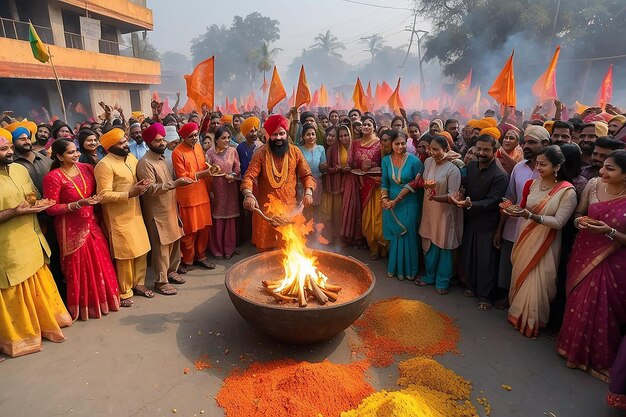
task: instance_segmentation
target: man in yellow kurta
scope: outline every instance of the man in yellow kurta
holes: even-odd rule
[[[289,125],[288,120],[281,115],[273,115],[268,118],[264,125],[265,129],[269,136],[268,144],[255,152],[242,181],[241,190],[244,196],[244,208],[251,210],[258,208],[265,209],[265,205],[270,201],[270,196],[281,201],[286,207],[296,207],[296,189],[298,178],[302,183],[305,189],[303,203],[306,208],[313,203],[312,195],[316,184],[311,173],[308,163],[298,148],[289,143],[287,132]],[[279,239],[276,229],[258,215],[258,213],[254,213],[252,221],[252,242],[259,250],[268,250],[278,247]],[[255,198],[252,190],[255,180],[258,184],[258,194]]]
[[[0,128],[0,351],[12,357],[38,352],[42,349],[42,336],[54,342],[61,342],[66,339],[60,328],[72,325],[72,320],[62,301],[47,264],[50,249],[40,229],[36,214],[49,208],[51,204],[40,207],[32,207],[26,200],[26,196],[37,192],[26,168],[18,164],[13,164],[13,151],[11,147],[10,136],[6,130]]]
[[[134,292],[152,299],[154,293],[145,286],[145,277],[147,265],[147,254],[150,249],[149,239],[143,219],[139,198],[147,189],[149,184],[146,180],[137,182],[136,169],[138,161],[130,152],[127,138],[123,130],[118,128],[112,128],[100,138],[101,145],[109,152],[95,167],[95,173],[98,194],[103,198],[101,202],[104,220],[107,227],[112,256],[115,260],[120,291],[121,303],[122,307],[129,307],[133,305],[132,297]]]

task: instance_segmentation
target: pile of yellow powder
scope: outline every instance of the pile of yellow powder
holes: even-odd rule
[[[430,358],[416,357],[399,364],[400,377],[397,382],[403,389],[396,391],[383,391],[375,393],[365,398],[359,406],[355,409],[342,413],[340,417],[478,417],[477,411],[470,401],[471,383]]]

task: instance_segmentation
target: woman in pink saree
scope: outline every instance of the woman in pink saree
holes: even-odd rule
[[[98,318],[120,308],[120,299],[116,273],[111,260],[108,243],[94,214],[94,207],[100,200],[94,193],[96,189],[93,165],[78,162],[80,155],[73,142],[61,139],[52,143],[52,170],[43,178],[44,197],[55,200],[56,204],[47,210],[48,215],[54,216],[54,224],[61,251],[61,263],[63,273],[67,281],[67,308],[73,320],[80,319]]]
[[[601,177],[590,180],[584,191],[577,209],[575,224],[579,230],[568,265],[566,310],[558,342],[558,352],[567,359],[567,366],[582,369],[605,381],[609,382],[609,370],[615,361],[622,337],[619,329],[626,323],[626,152],[622,150],[611,153],[600,170]],[[626,378],[626,368],[621,376]],[[626,389],[621,394],[626,395]]]
[[[511,256],[512,266],[512,279],[509,294],[510,305],[508,319],[521,333],[528,337],[535,338],[548,321],[551,302],[556,294],[557,270],[561,247],[560,231],[574,212],[577,203],[575,190],[572,184],[567,181],[568,175],[563,167],[565,158],[559,147],[555,145],[545,148],[537,157],[537,170],[541,177],[527,182],[524,191],[520,210],[514,210],[514,205],[504,211],[512,217],[522,217],[526,219],[521,228],[521,232],[513,247]]]

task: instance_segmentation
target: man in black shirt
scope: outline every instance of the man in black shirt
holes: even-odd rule
[[[490,294],[495,287],[498,275],[499,252],[492,244],[492,240],[500,219],[499,204],[507,189],[509,178],[498,166],[495,162],[496,142],[494,138],[488,135],[480,135],[475,145],[477,160],[471,161],[467,167],[467,173],[462,182],[465,189],[465,200],[462,195],[454,197],[453,202],[459,207],[464,208],[464,230],[460,253],[464,276],[467,288],[462,295],[469,297],[478,297],[479,309],[485,311],[490,309],[492,305]]]

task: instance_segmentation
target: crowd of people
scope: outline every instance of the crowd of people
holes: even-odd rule
[[[478,310],[508,309],[508,321],[526,337],[536,338],[542,328],[557,339],[557,349],[570,367],[583,369],[610,383],[609,403],[624,408],[626,399],[626,271],[626,117],[617,107],[589,108],[568,118],[568,110],[557,100],[555,115],[542,114],[536,108],[525,121],[521,112],[506,111],[498,118],[492,110],[466,121],[450,110],[392,114],[319,109],[317,114],[292,108],[286,116],[254,112],[230,115],[217,112],[160,115],[157,102],[150,117],[137,113],[127,120],[108,109],[101,122],[85,122],[72,127],[62,121],[38,124],[3,116],[0,137],[0,351],[13,357],[41,350],[41,337],[58,342],[65,340],[61,328],[79,319],[97,318],[133,304],[133,296],[174,295],[191,268],[215,268],[215,262],[239,254],[238,246],[249,240],[260,250],[271,250],[282,245],[276,226],[262,217],[278,201],[292,209],[302,203],[304,216],[324,225],[322,235],[335,247],[367,248],[371,260],[387,259],[387,276],[423,287],[434,286],[437,295],[447,295],[451,285],[463,285],[462,296],[475,298]],[[155,281],[151,289],[145,284],[149,253]]]

